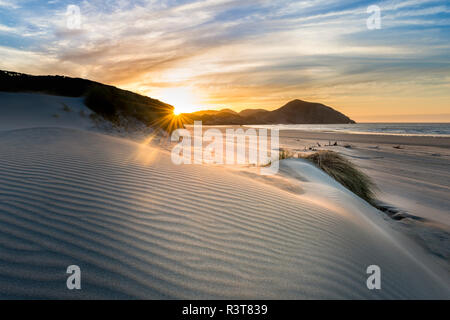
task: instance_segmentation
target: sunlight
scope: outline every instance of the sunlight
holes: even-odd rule
[[[174,115],[179,115],[183,113],[190,113],[201,109],[199,105],[199,100],[193,89],[189,87],[176,87],[172,88],[167,88],[162,90],[158,95],[158,99],[173,106],[174,106]]]

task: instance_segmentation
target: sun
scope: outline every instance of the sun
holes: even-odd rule
[[[178,116],[182,113],[184,112],[180,111],[177,107],[174,107],[173,114],[176,116]]]
[[[188,87],[175,87],[173,88],[166,88],[162,90],[158,96],[160,100],[173,106],[174,107],[173,114],[175,115],[179,115],[183,113],[190,113],[195,111],[200,110],[198,99],[192,88]]]

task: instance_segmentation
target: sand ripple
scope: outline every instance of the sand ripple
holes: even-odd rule
[[[362,218],[359,210],[369,210],[357,202],[353,211],[347,212],[339,207],[343,198],[330,192],[330,204],[319,203],[306,195],[296,194],[246,176],[235,175],[222,168],[194,166],[173,166],[167,153],[120,139],[73,129],[39,128],[0,132],[0,298],[192,298],[199,299],[222,298],[417,298],[450,297],[448,285],[440,279],[440,275],[418,262],[390,237],[381,224]],[[382,269],[382,290],[374,292],[366,288],[366,267],[377,263]],[[66,290],[66,267],[73,264],[80,265],[82,272],[82,291]],[[155,155],[151,162],[142,162],[142,152]]]

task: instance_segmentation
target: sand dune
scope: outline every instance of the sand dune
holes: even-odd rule
[[[169,154],[158,148],[143,146],[127,140],[79,130],[51,128],[0,131],[0,298],[181,298],[207,299],[252,298],[449,298],[448,274],[438,268],[411,244],[394,235],[387,222],[365,203],[346,191],[313,166],[300,162],[285,162],[281,177],[300,177],[291,182],[300,184],[307,191],[298,194],[264,181],[223,168],[199,166],[176,166],[171,163]],[[382,268],[382,291],[369,291],[366,286],[366,267],[374,263]],[[82,291],[66,290],[66,267],[73,264],[80,265],[82,272]]]
[[[450,137],[355,134],[332,132],[311,132],[296,130],[286,130],[280,132],[280,145],[293,153],[302,152],[311,146],[316,148],[336,151],[348,158],[371,177],[379,188],[376,196],[381,203],[394,209],[396,216],[410,217],[394,223],[394,227],[410,237],[431,254],[446,268],[450,271],[450,217],[449,213],[450,201],[448,195],[450,188],[450,173],[448,169],[450,158]],[[334,141],[338,141],[338,146],[327,146]],[[350,148],[343,147],[350,144]],[[319,142],[322,147],[317,147]],[[395,148],[400,145],[400,149]]]
[[[63,127],[88,129],[93,127],[93,124],[89,117],[91,112],[83,103],[83,98],[73,98],[30,93],[14,93],[0,92],[0,130],[8,130],[35,127]]]

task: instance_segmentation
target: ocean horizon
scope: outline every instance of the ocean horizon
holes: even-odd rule
[[[355,124],[287,124],[265,125],[246,125],[246,127],[257,128],[261,128],[285,130],[313,131],[320,132],[333,132],[359,134],[391,135],[410,136],[425,136],[446,137],[450,137],[450,123],[359,123]]]

